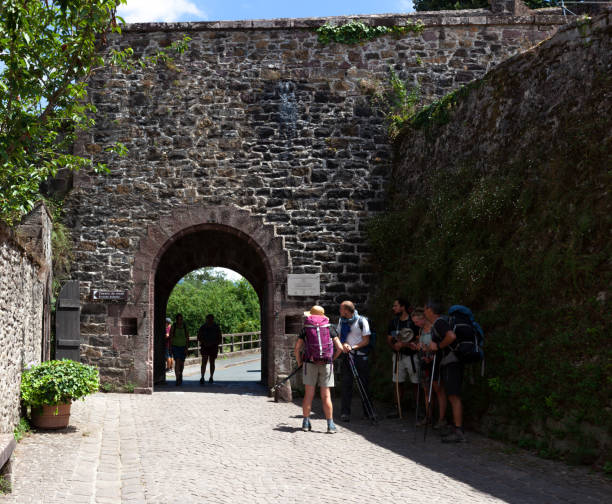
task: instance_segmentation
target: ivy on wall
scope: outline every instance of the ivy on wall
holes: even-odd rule
[[[328,23],[316,29],[319,42],[325,45],[334,42],[344,44],[352,45],[375,39],[381,36],[389,34],[399,37],[412,33],[419,34],[424,30],[424,24],[419,19],[417,22],[399,26],[370,26],[360,21],[354,21],[338,26]]]

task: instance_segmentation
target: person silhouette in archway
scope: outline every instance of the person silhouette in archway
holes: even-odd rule
[[[189,335],[188,330],[184,322],[182,314],[178,313],[175,318],[175,323],[172,327],[170,337],[171,338],[172,350],[175,362],[175,368],[176,386],[181,386],[183,379],[183,371],[189,345]]]
[[[206,317],[206,322],[199,329],[197,337],[201,347],[201,375],[200,384],[204,386],[205,382],[204,377],[208,361],[210,364],[210,375],[209,382],[211,383],[215,382],[213,377],[215,370],[215,359],[217,358],[219,345],[222,343],[222,333],[219,325],[215,323],[213,314],[208,314]]]

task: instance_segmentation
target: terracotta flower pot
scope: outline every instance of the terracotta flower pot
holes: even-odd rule
[[[45,405],[41,408],[32,408],[31,417],[32,424],[36,427],[47,429],[60,429],[68,426],[69,422],[71,403],[65,403],[67,404],[51,405]]]

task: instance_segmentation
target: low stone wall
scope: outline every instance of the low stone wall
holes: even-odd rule
[[[51,273],[51,221],[45,207],[40,205],[27,217],[22,226],[13,231],[0,223],[0,408],[0,433],[11,433],[19,419],[19,392],[22,370],[28,363],[37,363],[48,356],[49,347],[48,340],[44,336],[48,329],[45,307],[49,304]]]

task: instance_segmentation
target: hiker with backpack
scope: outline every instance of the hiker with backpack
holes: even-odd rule
[[[396,409],[386,416],[390,418],[402,418],[401,404],[405,395],[406,388],[405,384],[407,377],[411,384],[414,384],[414,397],[416,395],[419,379],[419,369],[420,363],[416,346],[416,338],[418,334],[418,328],[414,323],[408,311],[408,302],[402,298],[397,298],[392,305],[394,316],[388,327],[387,342],[394,353],[392,358],[393,368],[392,379],[395,389],[394,397]]]
[[[458,338],[446,319],[442,315],[443,310],[441,303],[434,301],[429,301],[425,307],[425,316],[431,322],[432,340],[428,349],[437,353],[437,359],[440,363],[440,370],[441,382],[447,398],[451,405],[454,425],[450,432],[443,433],[442,441],[447,443],[466,442],[463,426],[463,409],[461,394],[464,366],[455,351],[455,343]],[[446,401],[440,395],[440,418],[444,418],[446,411]]]
[[[352,301],[343,301],[340,305],[340,320],[338,324],[338,331],[342,345],[342,350],[347,355],[343,358],[341,366],[342,387],[341,408],[341,422],[350,422],[354,374],[351,368],[353,364],[360,379],[360,392],[367,397],[368,393],[369,371],[369,364],[368,359],[369,355],[371,330],[367,318],[359,315]],[[372,413],[362,398],[364,417],[370,417]],[[353,362],[348,362],[351,357]]]
[[[298,366],[303,366],[302,371],[303,381],[305,388],[305,393],[302,406],[303,412],[302,430],[306,432],[312,430],[310,419],[311,408],[315,393],[315,387],[319,384],[323,410],[327,423],[327,432],[331,434],[338,432],[333,421],[333,408],[331,399],[330,388],[334,386],[333,362],[343,351],[337,331],[330,323],[321,306],[313,306],[308,312],[304,312],[305,321],[304,326],[296,342],[294,351]]]

